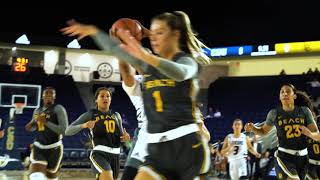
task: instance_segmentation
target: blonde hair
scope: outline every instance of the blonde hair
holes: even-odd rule
[[[181,49],[186,52],[191,54],[199,64],[206,65],[210,63],[211,59],[202,52],[202,48],[209,48],[197,38],[197,34],[193,32],[193,31],[190,20],[188,16],[185,12],[181,11],[173,11],[175,12],[171,13],[166,12],[158,15],[153,18],[152,20],[161,20],[166,21],[168,26],[173,30],[177,30],[181,32],[180,43]]]

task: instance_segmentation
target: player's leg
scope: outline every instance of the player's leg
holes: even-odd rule
[[[275,152],[275,169],[277,176],[278,179],[283,180],[299,180],[299,176],[296,168],[295,159],[293,159],[298,157],[291,157],[293,156],[280,151],[276,151],[278,152]]]
[[[63,157],[63,146],[59,146],[59,147],[51,149],[49,150],[50,154],[48,154],[48,158],[47,173],[46,173],[48,180],[58,180],[58,174],[61,164]]]
[[[122,180],[133,180],[134,178],[137,174],[139,167],[142,166],[142,165],[145,160],[146,155],[147,157],[147,143],[144,138],[145,138],[146,134],[141,131],[140,131],[137,139],[134,146],[129,154],[130,155],[127,160],[125,166],[124,172],[123,173]]]
[[[113,180],[113,174],[111,166],[109,162],[110,159],[109,156],[106,155],[109,154],[109,153],[97,151],[92,151],[89,157],[89,158],[96,173],[99,173],[99,180]]]
[[[47,179],[46,174],[47,168],[47,164],[48,164],[45,156],[46,152],[46,150],[41,149],[37,148],[39,147],[33,146],[31,150],[30,157],[31,165],[30,163],[29,172],[30,172],[29,177],[30,180],[45,180]]]

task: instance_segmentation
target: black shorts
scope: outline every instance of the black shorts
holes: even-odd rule
[[[102,171],[112,171],[113,173],[113,177],[116,178],[117,178],[119,174],[120,164],[119,156],[118,154],[114,154],[101,151],[94,151],[96,150],[92,151],[89,158],[90,158],[91,164],[93,168],[97,174],[102,173]]]
[[[308,169],[308,157],[306,156],[297,156],[289,154],[284,152],[279,151],[275,151],[275,168],[278,179],[287,179],[287,177],[305,179]]]
[[[309,167],[307,175],[307,179],[314,180],[319,180],[320,178],[320,165],[316,165],[312,164],[309,163]]]
[[[209,150],[207,144],[204,144],[199,134],[195,133],[191,133],[177,139],[165,142],[148,144],[148,151],[149,155],[146,157],[146,161],[142,167],[145,171],[149,171],[149,174],[154,176],[167,178],[169,180],[192,180],[196,177],[207,172],[209,170],[210,162],[210,155]]]
[[[30,159],[31,163],[36,164],[42,164],[47,166],[47,171],[51,173],[55,173],[59,170],[61,163],[63,155],[63,147],[62,145],[54,148],[48,149],[41,149],[38,147],[34,145],[33,146],[31,150],[30,157]]]

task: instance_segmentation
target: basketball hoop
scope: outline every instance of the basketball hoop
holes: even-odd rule
[[[25,104],[23,103],[14,103],[15,105],[15,114],[22,114],[23,113],[23,109],[25,106]]]

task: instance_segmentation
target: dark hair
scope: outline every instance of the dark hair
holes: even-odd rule
[[[287,84],[283,84],[281,87],[285,86],[289,86],[293,91],[296,96],[296,99],[294,101],[294,105],[297,106],[305,106],[309,108],[313,113],[315,113],[314,108],[314,106],[311,99],[310,98],[310,97],[306,92],[302,91],[296,89],[292,84],[286,83]]]
[[[237,121],[239,121],[243,124],[242,120],[239,118],[235,118],[237,119],[234,119],[233,123]]]
[[[42,92],[44,95],[44,92],[48,90],[52,90],[54,93],[54,95],[56,95],[56,91],[54,87],[50,86],[48,86],[44,88]]]
[[[211,60],[202,52],[202,48],[206,48],[208,47],[197,38],[195,33],[193,32],[190,20],[188,16],[185,12],[181,11],[175,11],[172,13],[166,12],[158,15],[153,18],[152,17],[152,21],[157,20],[165,21],[170,28],[172,30],[176,30],[180,31],[181,37],[180,35],[179,45],[180,43],[180,48],[187,53],[192,54],[198,63],[204,64],[208,64]]]
[[[283,86],[287,86],[290,87],[293,91],[295,95],[297,91],[297,90],[294,85],[289,83],[286,83],[282,85],[281,86],[280,90]]]
[[[112,97],[112,92],[109,88],[105,87],[100,87],[96,90],[95,95],[95,100],[98,98],[100,91],[104,91],[102,90],[108,91],[111,97]]]

